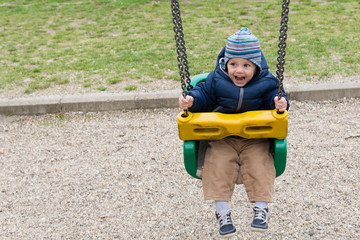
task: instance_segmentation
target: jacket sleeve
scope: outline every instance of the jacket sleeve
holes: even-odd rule
[[[278,96],[278,85],[276,84],[271,90],[264,94],[264,104],[265,109],[275,109],[275,105],[274,100],[275,96]],[[286,99],[287,103],[287,110],[288,110],[290,105],[289,102],[289,101],[283,88],[282,89],[282,94],[285,99]],[[276,82],[278,81],[276,80],[275,80]]]
[[[215,94],[213,90],[214,89],[212,85],[214,84],[213,78],[214,72],[211,72],[205,81],[198,84],[192,89],[190,90],[188,94],[195,98],[192,107],[188,109],[190,110],[188,111],[195,112],[210,112],[213,110],[216,99]]]

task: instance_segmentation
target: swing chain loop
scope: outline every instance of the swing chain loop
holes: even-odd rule
[[[174,28],[173,28],[175,35],[176,45],[178,57],[177,56],[178,63],[179,73],[181,80],[181,87],[183,92],[182,93],[183,97],[186,97],[188,91],[192,89],[192,87],[190,84],[190,77],[187,58],[186,51],[184,36],[181,17],[179,2],[178,0],[171,0],[171,6],[173,18]],[[187,111],[185,111],[185,118],[187,115]]]
[[[277,67],[277,71],[276,71],[278,82],[279,80],[278,95],[279,100],[283,95],[282,89],[283,87],[283,83],[284,75],[283,77],[285,61],[286,50],[285,52],[287,35],[288,25],[287,27],[288,20],[289,6],[290,0],[283,0],[282,9],[281,23],[279,41],[279,46],[278,55],[277,62],[278,60]]]

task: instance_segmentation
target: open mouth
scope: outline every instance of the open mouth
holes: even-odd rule
[[[241,81],[245,80],[245,77],[235,76],[235,78],[237,81]]]
[[[236,82],[239,83],[243,83],[245,81],[245,77],[241,76],[234,76]]]

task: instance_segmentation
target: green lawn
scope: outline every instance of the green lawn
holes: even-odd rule
[[[70,1],[56,0],[1,0],[0,8],[0,92],[21,86],[27,94],[53,85],[70,84],[81,84],[84,89],[96,89],[106,91],[107,86],[124,81],[129,85],[125,89],[131,91],[143,82],[167,79],[179,81],[170,0],[153,1],[147,0],[101,0],[97,1],[81,0]],[[330,1],[322,0],[314,1],[291,1],[285,73],[289,76],[297,78],[301,81],[322,78],[330,78],[335,75],[346,76],[357,76],[360,71],[360,24],[360,1],[348,1],[344,0]],[[226,38],[245,25],[258,37],[271,69],[275,74],[282,1],[275,0],[261,1],[251,1],[189,0],[180,2],[191,76],[213,70],[218,51],[226,44]]]

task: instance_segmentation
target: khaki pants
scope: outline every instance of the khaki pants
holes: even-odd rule
[[[232,137],[228,137],[221,140],[209,142],[209,146],[206,152],[202,179],[204,195],[205,200],[230,201],[235,187],[235,183],[243,183],[250,202],[260,201],[267,202],[272,202],[276,172],[273,158],[269,151],[270,139],[245,139]]]

